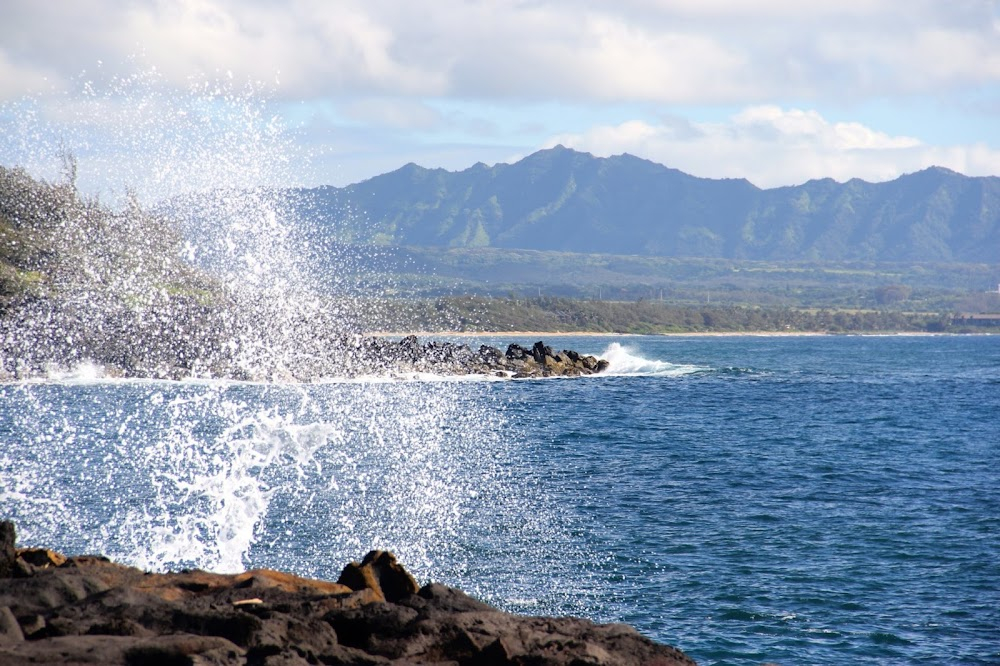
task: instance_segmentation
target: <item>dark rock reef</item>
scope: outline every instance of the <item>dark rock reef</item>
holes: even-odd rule
[[[227,576],[197,570],[153,575],[94,556],[67,557],[43,548],[14,549],[14,525],[2,521],[0,535],[0,663],[9,666],[28,664],[216,665],[247,664],[270,666],[304,664],[378,665],[391,664],[578,666],[687,666],[695,663],[678,649],[652,642],[624,624],[600,625],[578,618],[521,617],[500,611],[439,583],[420,586],[389,552],[373,551],[360,562],[348,563],[336,584],[269,570],[255,570]]]
[[[589,375],[602,372],[608,368],[608,361],[569,350],[555,351],[541,340],[529,348],[516,344],[509,344],[505,352],[485,344],[473,349],[464,344],[436,341],[421,344],[416,336],[410,335],[398,341],[378,338],[367,338],[364,343],[364,352],[361,356],[369,366],[383,371],[430,372],[441,374],[482,374],[518,378]]]
[[[195,377],[236,380],[309,382],[337,377],[386,376],[425,373],[444,375],[480,374],[516,378],[588,375],[604,371],[608,362],[570,350],[556,351],[540,341],[529,347],[513,344],[504,351],[484,344],[475,349],[466,344],[444,341],[421,341],[413,334],[400,339],[357,333],[336,333],[336,322],[314,321],[308,318],[281,326],[258,326],[219,315],[226,310],[173,299],[167,308],[141,311],[89,304],[76,308],[52,299],[25,303],[5,311],[0,306],[0,381],[42,377],[87,363],[96,364],[106,376],[181,380]],[[228,311],[246,313],[235,306]]]

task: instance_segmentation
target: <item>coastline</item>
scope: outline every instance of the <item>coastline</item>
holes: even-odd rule
[[[195,569],[155,574],[98,556],[67,556],[44,547],[17,547],[14,522],[0,519],[0,662],[6,665],[99,663],[114,666],[142,664],[209,664],[231,666],[338,664],[345,666],[371,666],[375,664],[477,664],[550,666],[652,664],[663,666],[696,666],[694,660],[675,647],[648,639],[629,625],[599,623],[574,617],[531,617],[504,612],[454,588],[433,582],[420,585],[391,552],[376,550],[345,566],[336,583],[269,569],[254,569],[236,574],[220,574]]]
[[[929,337],[975,335],[988,335],[988,332],[976,333],[958,333],[911,331],[857,332],[797,331],[697,331],[687,332],[641,333],[549,331],[484,331],[480,332],[460,331],[379,331],[368,334],[377,337],[403,337],[412,335],[421,338],[447,337],[464,338],[504,338],[511,337],[544,339],[550,337],[804,337],[837,336],[865,336],[882,337],[889,336],[910,337]]]

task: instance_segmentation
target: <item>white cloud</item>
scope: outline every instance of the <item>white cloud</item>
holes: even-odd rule
[[[325,93],[389,92],[402,95],[440,92],[444,86],[440,69],[415,66],[396,55],[398,26],[372,13],[365,2],[350,0],[333,3],[320,0],[292,0],[286,3],[242,2],[235,0],[150,0],[125,4],[114,0],[82,0],[52,12],[52,7],[29,0],[7,0],[0,28],[0,58],[24,69],[26,77],[41,69],[59,73],[66,82],[103,60],[111,71],[126,71],[135,56],[154,66],[182,87],[189,78],[228,72],[241,79],[281,82],[284,93],[301,97]]]
[[[762,188],[798,184],[813,178],[831,177],[843,181],[856,177],[872,181],[884,181],[931,166],[943,166],[968,175],[987,175],[1000,173],[1000,151],[981,143],[961,146],[930,146],[913,137],[889,135],[855,122],[830,122],[814,110],[783,109],[773,106],[749,107],[722,123],[685,123],[674,120],[660,124],[632,121],[613,126],[594,127],[584,133],[554,136],[546,146],[559,144],[603,156],[626,152],[699,176],[746,178]]]
[[[17,98],[29,93],[35,93],[50,85],[47,80],[50,75],[57,79],[56,72],[40,67],[12,62],[7,54],[0,51],[0,100]]]
[[[274,84],[280,100],[300,102],[344,131],[384,132],[382,145],[402,145],[405,132],[424,154],[437,154],[432,145],[509,145],[511,152],[537,144],[540,135],[505,126],[502,111],[470,117],[448,110],[463,106],[484,109],[559,107],[567,112],[565,119],[542,119],[554,134],[595,121],[606,124],[565,140],[602,153],[632,151],[705,175],[751,176],[757,183],[796,182],[815,176],[882,178],[923,166],[928,159],[961,170],[999,170],[994,156],[1000,139],[982,120],[1000,97],[1000,21],[995,0],[845,0],[819,3],[796,0],[441,0],[431,3],[377,0],[80,0],[52,5],[31,0],[4,0],[0,31],[0,100],[15,100],[27,92],[57,96],[92,79],[98,84],[155,65],[162,80],[181,89],[213,75]],[[904,136],[915,130],[878,132],[860,123],[829,123],[822,114],[850,115],[852,109],[906,109],[915,104],[939,103],[944,124],[969,117],[963,146],[933,147]],[[618,122],[620,118],[646,117],[649,107],[746,108],[727,122]],[[800,112],[785,110],[794,105],[817,110]],[[934,131],[921,138],[940,142]],[[399,152],[401,164],[413,156]]]
[[[62,5],[58,11],[34,0],[7,0],[0,32],[0,61],[21,72],[4,81],[37,78],[40,72],[59,72],[67,81],[98,60],[114,64],[139,51],[179,83],[194,74],[220,71],[271,82],[279,75],[288,96],[393,94],[425,96],[448,95],[486,98],[753,103],[776,98],[837,99],[853,96],[939,91],[955,86],[1000,82],[1000,29],[992,2],[976,0],[898,2],[887,0],[847,0],[836,3],[806,3],[796,0],[621,0],[617,2],[532,2],[441,0],[431,6],[399,0],[291,0],[282,3],[229,0],[150,0],[128,3],[117,0],[83,0]],[[8,96],[21,86],[7,84]]]
[[[365,4],[358,2],[324,2],[320,0],[296,0],[286,3],[243,3],[224,0],[184,0],[137,7],[128,13],[124,27],[127,34],[140,45],[151,62],[162,63],[180,81],[192,71],[233,71],[239,76],[269,81],[279,77],[286,94],[318,94],[325,91],[388,92],[403,94],[435,92],[442,88],[440,73],[413,66],[394,56],[396,37],[393,27],[365,10]]]
[[[803,2],[799,0],[756,0],[749,2],[742,0],[620,0],[619,4],[662,14],[693,17],[734,18],[760,17],[790,19],[799,17],[869,15],[892,8],[898,11],[899,7],[895,0],[840,0],[836,3],[828,2]]]
[[[350,101],[340,105],[339,110],[346,119],[365,124],[375,124],[386,128],[406,130],[426,130],[436,128],[442,121],[441,114],[425,104],[411,100],[395,98],[365,98]]]

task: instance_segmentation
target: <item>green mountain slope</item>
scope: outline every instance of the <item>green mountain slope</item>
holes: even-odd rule
[[[333,235],[340,241],[416,246],[466,248],[485,247],[671,257],[704,257],[782,261],[906,261],[1000,263],[1000,177],[969,178],[942,168],[932,168],[887,182],[815,180],[799,186],[762,190],[745,180],[701,179],[628,154],[602,158],[560,147],[534,153],[515,164],[477,165],[456,173],[413,165],[343,188],[323,187],[295,192],[309,216],[326,220]]]

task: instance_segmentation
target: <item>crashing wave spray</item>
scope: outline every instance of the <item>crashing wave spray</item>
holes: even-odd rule
[[[440,579],[469,565],[468,543],[475,535],[469,515],[502,515],[516,510],[502,469],[513,444],[506,436],[503,413],[483,410],[483,394],[467,383],[460,392],[447,383],[393,382],[389,383],[343,382],[314,385],[175,382],[37,382],[0,385],[0,417],[7,445],[0,453],[0,506],[18,523],[23,537],[75,552],[99,552],[150,570],[196,567],[235,572],[249,566],[268,566],[335,579],[339,566],[373,548],[392,548],[415,573]]]
[[[0,187],[0,235],[12,234],[26,248],[18,268],[23,282],[38,282],[34,289],[22,288],[17,320],[7,324],[0,357],[7,372],[18,376],[38,374],[49,365],[73,366],[90,358],[128,376],[167,377],[213,376],[260,380],[307,380],[339,373],[353,364],[344,332],[357,332],[350,313],[357,309],[347,294],[352,288],[345,277],[360,260],[358,248],[339,252],[296,214],[308,205],[272,185],[294,183],[308,168],[307,159],[293,156],[291,140],[278,118],[266,114],[262,85],[200,79],[180,93],[170,88],[153,69],[99,83],[83,81],[78,92],[44,114],[28,100],[0,110],[15,130],[5,137],[4,153],[22,156],[28,171],[1,169]],[[102,174],[111,194],[86,194],[92,173]],[[60,181],[35,181],[27,173],[50,174],[62,170]],[[101,152],[90,151],[92,135],[101,135]],[[318,271],[311,261],[320,255],[327,269]],[[58,117],[58,129],[50,128],[49,116]],[[115,207],[101,202],[108,195]]]
[[[635,350],[614,341],[600,355],[610,363],[606,374],[611,375],[679,376],[706,371],[709,368],[686,364],[675,364],[654,359],[648,359],[636,354]]]
[[[481,502],[501,494],[495,462],[513,436],[485,395],[458,384],[329,383],[316,385],[203,381],[53,381],[0,386],[0,432],[6,441],[0,456],[0,500],[27,538],[75,552],[98,551],[153,569],[193,566],[227,570],[271,563],[309,574],[310,553],[340,564],[374,546],[393,549],[418,573],[460,568],[460,520],[474,505],[485,514],[502,509]],[[257,89],[204,81],[179,94],[165,87],[154,72],[112,79],[105,90],[92,83],[67,104],[61,147],[78,157],[67,160],[68,178],[54,185],[17,170],[4,170],[5,182],[27,202],[27,210],[4,211],[22,231],[28,220],[41,221],[40,240],[49,241],[59,262],[25,266],[45,279],[44,289],[26,295],[4,337],[5,359],[13,374],[32,370],[31,360],[69,365],[97,359],[110,362],[104,373],[177,378],[233,377],[268,382],[336,376],[351,359],[341,352],[349,312],[334,308],[318,293],[285,198],[263,185],[292,167],[278,123],[261,112]],[[79,191],[91,171],[106,168],[127,184],[120,209],[112,209]],[[86,137],[97,123],[114,129],[116,156],[108,163],[88,153]],[[52,136],[40,113],[24,113],[21,137]],[[186,224],[183,237],[142,204],[151,198]]]

